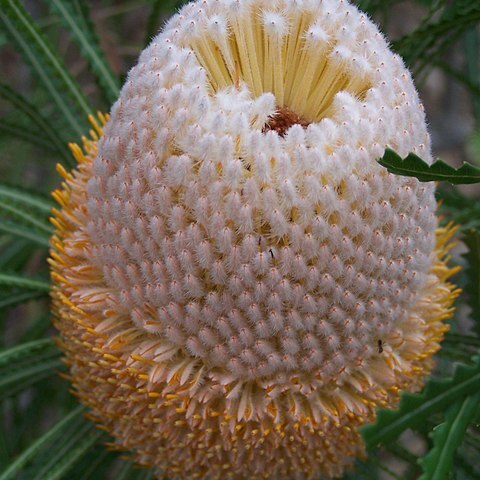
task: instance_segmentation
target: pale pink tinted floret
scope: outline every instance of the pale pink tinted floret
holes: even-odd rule
[[[376,406],[396,403],[399,388],[416,389],[429,369],[453,297],[441,258],[444,240],[438,240],[434,185],[390,174],[375,161],[388,146],[404,156],[412,151],[432,162],[423,110],[408,72],[367,17],[343,0],[205,0],[187,4],[152,41],[130,73],[98,144],[98,153],[72,187],[73,228],[62,237],[67,253],[100,273],[95,283],[82,284],[73,273],[56,268],[67,280],[65,291],[69,301],[96,320],[91,328],[104,339],[101,347],[119,357],[114,373],[140,371],[136,387],[159,395],[150,412],[159,412],[156,433],[169,441],[156,456],[157,441],[146,431],[135,436],[126,413],[118,423],[110,420],[115,401],[125,402],[124,411],[140,409],[123,396],[109,404],[105,389],[97,413],[123,445],[139,450],[139,458],[177,477],[193,475],[217,478],[304,478],[323,473],[326,478],[336,475],[363,449],[355,427],[373,419]],[[206,449],[213,461],[196,458]],[[235,432],[243,430],[244,450]],[[266,440],[251,440],[261,430]],[[181,404],[175,411],[169,394]]]

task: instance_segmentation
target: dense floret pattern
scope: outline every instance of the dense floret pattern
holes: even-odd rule
[[[387,146],[404,155],[411,151],[432,162],[423,110],[409,74],[370,20],[345,1],[203,0],[186,5],[141,54],[108,118],[101,116],[84,148],[71,147],[80,165],[71,173],[60,170],[66,182],[54,194],[61,207],[53,220],[56,227],[51,260],[57,326],[77,393],[92,409],[92,416],[117,438],[117,447],[135,450],[137,460],[172,478],[331,478],[339,475],[364,449],[356,427],[373,419],[378,406],[395,406],[400,389],[418,390],[431,368],[455,294],[444,259],[453,229],[438,228],[433,184],[391,175],[375,162]]]

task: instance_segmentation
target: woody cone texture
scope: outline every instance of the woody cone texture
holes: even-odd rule
[[[141,54],[109,116],[100,116],[82,147],[71,145],[79,165],[70,173],[59,167],[65,183],[54,194],[60,206],[54,213],[51,259],[55,322],[75,390],[96,421],[115,437],[114,447],[132,451],[137,462],[154,467],[159,479],[298,479],[338,477],[365,450],[357,427],[374,420],[376,407],[396,407],[400,390],[418,391],[432,367],[432,357],[439,347],[457,290],[447,281],[453,271],[444,263],[452,228],[438,228],[433,184],[390,174],[376,162],[387,146],[404,156],[412,151],[431,163],[430,143],[422,108],[409,73],[368,18],[345,0],[203,0],[186,5]]]

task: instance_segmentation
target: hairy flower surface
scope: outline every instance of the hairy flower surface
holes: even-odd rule
[[[72,147],[79,164],[71,174],[59,169],[66,181],[54,194],[61,207],[53,220],[56,227],[51,258],[56,322],[75,389],[96,420],[116,438],[116,447],[133,451],[138,462],[155,467],[160,478],[253,479],[333,478],[340,475],[364,449],[357,427],[374,419],[376,407],[396,407],[400,390],[418,390],[432,367],[432,355],[438,350],[456,291],[447,278],[454,272],[444,264],[452,229],[438,228],[433,184],[391,175],[376,162],[387,146],[404,156],[412,151],[431,162],[430,144],[423,111],[408,71],[367,17],[343,0],[205,0],[187,4],[141,54],[108,118],[103,117],[83,149]]]

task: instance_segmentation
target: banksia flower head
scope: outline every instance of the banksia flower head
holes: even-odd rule
[[[438,227],[433,184],[391,175],[376,162],[388,146],[404,156],[412,151],[431,162],[430,143],[421,106],[408,71],[367,17],[343,0],[201,0],[186,5],[141,54],[108,118],[101,116],[84,148],[72,147],[79,164],[71,174],[59,168],[66,181],[54,194],[61,206],[53,221],[56,227],[51,258],[56,323],[77,394],[91,408],[92,416],[116,438],[114,446],[133,451],[138,462],[155,467],[159,478],[254,479],[332,478],[340,475],[364,449],[357,427],[374,419],[376,407],[396,407],[400,390],[418,390],[431,368],[455,294],[444,259],[452,231]]]

